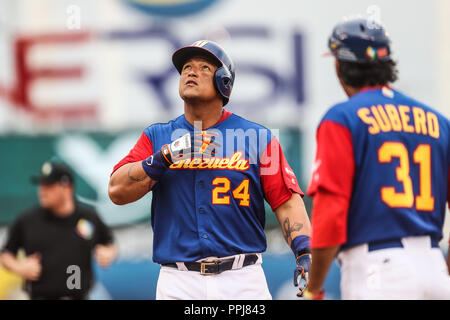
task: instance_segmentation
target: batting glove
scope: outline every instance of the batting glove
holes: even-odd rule
[[[161,177],[172,164],[178,161],[201,157],[207,158],[212,157],[216,154],[216,149],[220,147],[220,144],[215,141],[216,134],[205,131],[197,131],[194,133],[188,133],[177,139],[170,144],[163,145],[160,150],[148,158],[142,161],[143,169],[152,180],[158,181]]]
[[[296,260],[296,267],[294,271],[294,286],[299,288],[299,293],[297,293],[297,297],[302,297],[303,293],[307,286],[309,271],[311,263],[311,251],[309,247],[309,243],[310,239],[309,236],[301,235],[293,239],[291,243],[291,248],[295,254]]]
[[[307,286],[309,271],[310,266],[311,262],[311,254],[307,253],[306,253],[297,257],[296,262],[296,267],[294,271],[294,286],[298,287],[299,291],[297,294],[298,297],[302,297],[305,290]]]
[[[217,139],[217,134],[211,132],[205,131],[195,131],[194,134],[191,134],[191,148],[190,155],[187,151],[181,158],[183,159],[190,158],[210,158],[215,156],[217,150],[221,145],[217,142],[216,137]]]
[[[168,166],[174,163],[183,160],[195,158],[209,158],[215,156],[216,150],[221,146],[216,140],[217,135],[206,131],[194,131],[196,132],[187,134],[176,140],[169,145],[164,145],[161,150]]]

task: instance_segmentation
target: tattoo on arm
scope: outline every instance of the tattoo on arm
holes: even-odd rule
[[[146,180],[144,179],[149,178],[147,174],[143,173],[145,174],[141,177],[136,177],[132,174],[132,170],[137,164],[138,163],[134,163],[133,166],[132,164],[128,170],[128,175],[129,179],[136,182],[140,182]]]
[[[289,218],[286,218],[283,223],[283,230],[285,234],[285,238],[288,243],[291,243],[293,239],[292,240],[291,234],[294,232],[299,231],[303,228],[303,224],[298,222],[294,222],[291,226]]]

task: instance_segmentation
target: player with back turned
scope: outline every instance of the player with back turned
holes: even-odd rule
[[[382,26],[366,19],[351,19],[336,25],[329,40],[329,47],[334,58],[337,76],[349,99],[330,108],[322,119],[317,130],[317,148],[312,179],[307,193],[314,197],[312,216],[312,264],[306,297],[319,299],[324,297],[323,284],[331,264],[336,255],[341,268],[341,293],[343,299],[450,299],[450,281],[443,256],[438,244],[441,239],[446,206],[449,200],[450,130],[449,120],[435,110],[389,86],[397,77],[396,63],[391,59],[390,40]]]
[[[152,190],[151,222],[154,233],[153,260],[161,265],[156,294],[156,299],[271,299],[262,267],[262,252],[266,250],[264,198],[268,202],[278,218],[286,240],[296,257],[297,267],[294,271],[294,284],[303,290],[310,263],[309,237],[310,225],[302,199],[303,194],[298,185],[295,175],[284,157],[278,141],[268,129],[240,117],[224,109],[229,100],[235,77],[234,64],[222,48],[214,42],[203,40],[176,51],[171,58],[180,76],[179,93],[184,102],[184,114],[166,123],[154,124],[145,129],[140,138],[128,155],[115,166],[109,182],[109,196],[115,204],[126,204],[137,200]]]

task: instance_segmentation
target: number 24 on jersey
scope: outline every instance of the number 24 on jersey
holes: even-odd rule
[[[212,191],[212,204],[221,205],[229,205],[231,201],[230,196],[228,193],[231,188],[231,181],[226,177],[217,177],[211,182],[215,187]],[[250,204],[249,183],[249,179],[244,179],[232,192],[233,197],[239,201],[239,205],[242,206],[248,207]]]

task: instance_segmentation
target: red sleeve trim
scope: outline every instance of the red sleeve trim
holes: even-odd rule
[[[347,216],[349,203],[345,197],[333,194],[322,189],[319,189],[314,196],[313,205],[313,209],[311,215],[312,228],[311,235],[311,248],[324,248],[344,244],[347,239]]]
[[[295,174],[289,165],[283,154],[282,149],[277,139],[273,138],[262,154],[260,160],[260,175],[263,192],[266,200],[274,211],[282,204],[291,198],[292,193],[299,193],[303,198],[304,194],[298,184]]]
[[[272,203],[269,203],[271,207],[272,211],[274,211],[280,206],[291,198],[293,193],[292,190],[288,190],[281,198],[277,199],[278,200]],[[301,197],[302,197],[305,195],[302,193],[300,193]]]
[[[152,143],[147,135],[143,132],[134,147],[130,151],[127,156],[124,157],[120,162],[115,165],[111,174],[112,175],[117,169],[126,164],[139,161],[146,159],[153,154],[153,147]]]

